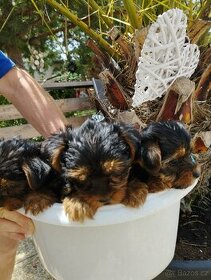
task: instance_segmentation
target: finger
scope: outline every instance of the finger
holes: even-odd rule
[[[19,241],[23,240],[27,237],[23,234],[17,233],[9,233],[8,236],[8,238]]]
[[[0,230],[1,234],[5,232],[10,233],[12,232],[17,233],[25,234],[25,232],[23,228],[21,226],[14,222],[4,219],[0,219]]]
[[[34,226],[34,225],[31,219],[20,213],[15,211],[9,211],[5,209],[2,210],[2,207],[0,210],[1,215],[0,216],[1,217],[8,220],[12,221],[16,223],[23,228],[27,236],[28,234],[29,236],[33,234],[35,229]]]
[[[7,220],[9,218],[10,220],[15,222],[22,227],[25,231],[26,236],[32,236],[34,234],[35,228],[33,221],[29,218],[24,215],[14,211],[12,212],[14,213],[8,212],[6,215]]]
[[[18,241],[24,240],[26,237],[25,238],[25,234],[22,233],[10,232],[1,232],[1,236],[3,236],[10,239]]]

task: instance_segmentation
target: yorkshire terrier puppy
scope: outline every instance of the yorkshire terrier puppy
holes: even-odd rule
[[[129,174],[132,163],[138,159],[140,148],[140,134],[136,129],[131,126],[116,123],[98,122],[89,118],[81,127],[74,129],[67,127],[65,132],[56,134],[43,142],[43,150],[48,153],[53,167],[64,175],[68,182],[63,192],[64,196],[63,204],[66,213],[71,220],[78,221],[82,221],[86,218],[92,218],[100,206],[111,204],[122,203],[127,206],[136,207],[144,203],[148,191],[145,183],[139,182],[132,178],[128,183]]]
[[[150,192],[157,192],[169,188],[185,188],[191,185],[200,175],[200,168],[195,157],[192,153],[191,141],[191,137],[189,133],[181,122],[172,120],[169,121],[157,122],[152,123],[141,132],[141,157],[140,166],[136,165],[133,170],[133,173],[141,180],[147,183]]]
[[[11,211],[24,207],[26,211],[31,211],[34,216],[60,199],[59,194],[59,187],[64,184],[63,179],[57,174],[47,162],[41,153],[39,145],[32,141],[18,138],[12,138],[12,139],[0,141],[0,207],[3,207]]]

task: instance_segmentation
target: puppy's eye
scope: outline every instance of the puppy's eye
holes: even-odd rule
[[[114,184],[118,184],[121,180],[121,177],[113,177],[110,179],[110,183],[116,185]]]
[[[90,189],[90,185],[85,184],[80,181],[76,181],[76,179],[73,184],[74,189],[75,189],[79,191],[80,189],[80,191],[83,190],[84,191]]]
[[[119,188],[119,186],[124,185],[128,178],[128,174],[126,173],[118,175],[115,176],[112,176],[110,179],[110,185],[114,188]]]
[[[192,153],[190,154],[190,158],[193,164],[196,164],[196,159]]]
[[[179,160],[173,160],[169,162],[169,164],[176,165],[178,164]]]

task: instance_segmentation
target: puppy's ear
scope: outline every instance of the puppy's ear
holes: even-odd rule
[[[128,145],[130,149],[130,155],[132,162],[135,161],[139,160],[140,156],[141,138],[141,136],[138,130],[134,126],[125,124],[116,124],[117,128],[118,126],[120,136]]]
[[[142,143],[141,152],[141,159],[139,162],[141,166],[147,170],[150,174],[154,174],[158,173],[161,167],[161,152],[160,148],[158,144],[151,141],[146,142],[148,143]]]
[[[52,166],[56,171],[61,172],[61,156],[64,150],[66,149],[68,140],[71,136],[71,127],[66,127],[66,131],[65,132],[61,132],[53,135],[44,141],[43,141],[42,145],[41,150],[46,156],[49,160]]]
[[[51,158],[51,162],[52,166],[56,171],[61,172],[61,157],[62,153],[65,149],[65,146],[63,142],[61,145],[56,147],[56,148],[52,150]]]
[[[48,164],[44,162],[39,158],[34,158],[24,163],[22,167],[23,170],[27,179],[29,187],[33,190],[39,189],[42,185],[48,175],[51,170],[51,168]]]

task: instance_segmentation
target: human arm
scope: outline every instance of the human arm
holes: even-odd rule
[[[42,87],[39,83],[24,70],[14,67],[6,73],[0,80],[0,93],[11,102],[19,111],[22,115],[42,136],[47,137],[53,133],[59,130],[64,130],[66,120],[62,112],[58,107],[51,96]]]
[[[20,239],[21,241],[26,237],[33,234],[34,230],[34,226],[32,220],[27,217],[17,212],[6,211],[6,210],[0,207],[0,274],[0,278],[5,280],[9,280],[11,279],[14,266],[15,259],[17,247]]]

